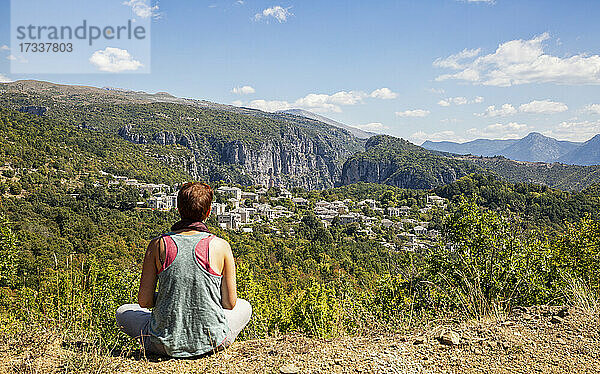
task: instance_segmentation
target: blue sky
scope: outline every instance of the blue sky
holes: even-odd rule
[[[427,139],[464,141],[479,138],[517,138],[536,131],[561,139],[583,141],[600,132],[600,22],[600,1],[456,1],[254,1],[250,0],[176,1],[152,3],[151,74],[139,74],[133,51],[115,65],[102,67],[103,58],[90,66],[98,69],[99,74],[10,74],[10,25],[10,1],[0,0],[0,80],[37,79],[60,83],[118,87],[151,92],[166,91],[174,95],[272,110],[301,107],[353,126],[406,138],[418,144]],[[124,7],[133,7],[138,0],[128,0]]]

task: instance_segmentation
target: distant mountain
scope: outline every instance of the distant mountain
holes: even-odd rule
[[[510,159],[521,161],[540,162],[552,162],[556,161],[561,157],[578,147],[581,144],[567,141],[559,141],[536,132],[533,132],[502,151],[502,155]]]
[[[458,154],[470,154],[479,156],[490,157],[497,155],[501,155],[501,151],[519,140],[503,140],[481,139],[477,139],[475,140],[463,143],[459,143],[447,141],[434,142],[429,140],[424,142],[421,146],[427,149]]]
[[[316,120],[330,125],[344,129],[348,131],[358,138],[362,139],[366,139],[372,136],[377,135],[375,133],[364,131],[355,127],[349,126],[326,117],[316,114],[312,112],[300,109],[291,109],[287,110],[279,111],[276,113],[283,113],[290,114]]]
[[[600,133],[591,139],[587,141],[580,146],[574,149],[562,157],[559,161],[567,164],[584,165],[600,165]]]
[[[459,154],[469,154],[486,157],[501,156],[514,160],[533,162],[557,162],[564,156],[582,145],[581,143],[566,141],[561,141],[548,137],[536,132],[532,132],[522,139],[508,140],[498,140],[480,139],[464,143],[446,142],[433,142],[427,141],[422,144],[423,147],[428,149]]]

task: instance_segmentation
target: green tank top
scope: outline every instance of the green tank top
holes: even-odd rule
[[[170,233],[164,236],[166,246],[176,248],[176,255],[170,264],[158,274],[158,292],[150,320],[149,329],[150,338],[152,342],[162,344],[169,355],[173,357],[189,357],[201,355],[214,350],[225,342],[228,331],[228,327],[221,302],[221,276],[212,273],[197,259],[197,253],[203,245],[207,246],[210,233],[201,232],[196,234],[188,235]]]

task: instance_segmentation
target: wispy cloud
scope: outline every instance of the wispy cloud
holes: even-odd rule
[[[548,100],[534,100],[529,103],[523,104],[519,107],[519,111],[525,113],[550,114],[559,113],[564,112],[568,110],[568,106],[561,102],[556,102]]]
[[[520,105],[517,110],[512,104],[504,104],[498,108],[494,105],[488,106],[483,113],[473,113],[477,116],[482,117],[500,117],[514,115],[518,113],[549,114],[561,113],[568,110],[568,106],[564,103],[547,100],[534,100],[530,102]]]
[[[352,126],[362,130],[369,131],[376,131],[374,132],[381,131],[386,129],[390,128],[379,122],[373,122],[371,123],[363,124]]]
[[[521,138],[533,129],[528,125],[514,122],[510,122],[505,124],[501,123],[497,123],[489,125],[482,129],[474,128],[469,129],[465,132],[471,136],[488,138],[503,139],[516,139]]]
[[[545,135],[561,139],[573,141],[586,141],[600,133],[600,120],[590,121],[578,121],[574,120],[572,121],[564,121],[555,126],[551,129],[544,132]]]
[[[122,4],[130,7],[135,15],[141,18],[149,18],[151,17],[156,18],[160,18],[159,7],[157,3],[153,6],[149,5],[150,0],[130,0],[128,1],[124,1]]]
[[[254,88],[252,86],[247,85],[243,86],[239,86],[235,87],[230,91],[235,94],[242,95],[252,94],[256,92]]]
[[[292,102],[277,100],[265,100],[261,99],[248,102],[237,101],[232,104],[239,106],[245,106],[261,110],[270,112],[295,108],[300,108],[315,112],[322,113],[333,112],[338,113],[342,112],[342,107],[363,104],[366,99],[374,99],[387,100],[397,97],[397,94],[387,88],[380,88],[368,93],[361,91],[340,91],[333,94],[323,94],[311,93]]]
[[[0,83],[9,83],[13,81],[9,78],[2,74],[0,74]]]
[[[280,23],[283,23],[287,21],[289,17],[294,15],[288,10],[292,7],[284,8],[278,5],[277,5],[272,7],[267,8],[256,14],[255,13],[254,20],[259,21],[264,20],[268,22],[269,19],[272,18],[276,20]]]
[[[428,91],[435,94],[444,94],[445,92],[445,90],[440,88],[429,88]]]
[[[448,141],[463,142],[467,140],[458,135],[452,130],[445,130],[443,131],[428,133],[423,131],[419,131],[414,133],[410,136],[410,140],[418,144],[420,144],[427,140],[434,141]]]
[[[10,46],[9,48],[7,45],[4,45],[0,46],[0,51],[6,51],[10,50]]]
[[[395,112],[395,115],[399,117],[425,117],[429,115],[431,111],[420,109],[413,109],[415,110],[411,110],[401,111]]]
[[[472,99],[468,99],[465,97],[452,97],[440,100],[437,104],[444,107],[447,107],[453,105],[462,105],[478,103],[482,103],[484,101],[484,97],[478,96]]]
[[[600,114],[600,104],[590,104],[586,106],[583,109],[584,112],[594,114]]]
[[[529,40],[513,40],[500,44],[494,53],[480,56],[480,50],[465,50],[457,54],[435,60],[433,66],[457,70],[457,73],[444,74],[437,77],[436,81],[453,80],[459,80],[475,84],[504,87],[530,83],[550,83],[566,85],[577,85],[600,84],[600,55],[593,55],[579,54],[563,58],[546,54],[542,43],[550,38],[549,33],[544,33]],[[465,51],[469,52],[465,56]]]
[[[101,71],[113,73],[117,73],[125,71],[134,71],[144,66],[142,63],[134,59],[127,50],[112,47],[108,47],[103,50],[99,50],[93,53],[89,60],[94,65]]]

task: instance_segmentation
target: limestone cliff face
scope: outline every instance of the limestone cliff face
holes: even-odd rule
[[[476,167],[468,163],[449,159],[432,153],[404,140],[387,136],[374,136],[368,140],[365,146],[366,150],[358,153],[349,158],[344,164],[341,174],[341,184],[345,185],[360,182],[366,182],[387,184],[403,188],[420,189],[428,189],[450,183],[472,172],[478,171]]]
[[[360,182],[378,183],[391,185],[403,188],[416,189],[428,189],[454,182],[461,177],[468,174],[460,170],[450,167],[438,170],[431,174],[421,172],[417,168],[407,167],[401,167],[397,164],[388,160],[377,161],[362,159],[352,159],[344,164],[341,177],[341,184],[345,185]]]
[[[189,149],[193,155],[185,160],[181,160],[191,174],[197,178],[207,177],[211,180],[222,180],[230,182],[247,183],[267,185],[271,182],[275,185],[290,187],[299,186],[310,189],[332,187],[339,183],[343,162],[357,150],[362,150],[361,142],[351,135],[343,131],[335,131],[327,136],[320,134],[308,134],[301,129],[291,127],[281,130],[279,136],[270,138],[258,144],[252,144],[239,140],[226,141],[193,133],[184,133],[162,132],[154,134],[151,138],[153,142],[163,145],[177,144]],[[119,130],[119,135],[132,142],[143,144],[148,143],[148,137],[135,133],[134,128],[128,125]]]

